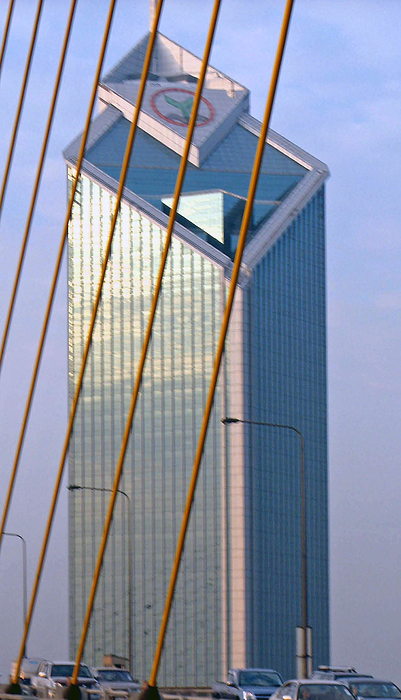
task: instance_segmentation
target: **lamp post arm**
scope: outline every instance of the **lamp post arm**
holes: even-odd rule
[[[308,600],[307,577],[307,538],[306,509],[306,489],[305,466],[305,460],[304,439],[300,430],[293,425],[235,418],[227,416],[220,421],[226,425],[239,423],[243,424],[285,429],[291,430],[297,434],[300,440],[300,479],[301,501],[301,520],[302,540],[301,549],[302,571],[302,624],[304,632],[304,651],[303,655],[304,669],[304,677],[307,677],[307,638],[308,616]]]
[[[129,518],[128,547],[129,549],[128,574],[129,583],[128,596],[128,610],[129,618],[128,633],[129,659],[130,671],[133,672],[133,655],[132,651],[133,643],[132,617],[133,613],[132,590],[133,592],[133,571],[132,567],[133,551],[132,537],[133,525],[133,515],[131,498],[126,492],[117,488],[117,492],[124,496],[128,500]],[[80,490],[85,490],[112,493],[112,489],[105,487],[83,486],[72,484],[66,487],[69,491]]]
[[[20,539],[22,544],[22,553],[23,575],[23,624],[25,625],[27,614],[27,559],[26,542],[24,538],[20,534],[16,533],[12,533],[3,531],[2,535],[16,537]],[[26,645],[24,651],[24,657],[26,654]]]

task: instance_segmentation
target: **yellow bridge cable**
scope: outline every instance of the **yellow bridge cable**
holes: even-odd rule
[[[33,53],[37,36],[42,8],[44,0],[39,0],[37,8],[31,40],[30,46],[27,59],[17,110],[13,128],[3,181],[0,193],[0,216],[2,209],[3,203],[13,156],[15,144],[24,102],[30,69],[32,63]]]
[[[98,84],[105,56],[116,0],[111,0],[97,66],[84,129],[77,161],[75,178],[73,182],[62,234],[50,293],[40,340],[23,423],[9,486],[6,503],[0,528],[0,544],[15,479],[24,435],[37,376],[43,347],[61,265],[62,257],[72,210],[80,172],[91,122],[92,114],[96,98]],[[60,486],[62,474],[59,474],[56,484],[47,524],[46,532],[41,551],[37,570],[26,619],[22,642],[14,674],[14,682],[17,682],[20,668],[34,607],[48,541]]]
[[[111,495],[94,573],[75,663],[72,683],[76,683],[91,615],[111,523],[125,456],[140,387],[148,349],[150,344],[152,330],[162,283],[164,271],[170,246],[176,214],[183,183],[200,101],[218,16],[221,0],[215,1],[196,90],[183,153],[181,158],[172,207],[169,219],[164,247],[156,284],[136,378],[125,428]]]
[[[58,279],[60,271],[64,247],[68,232],[68,226],[70,219],[79,177],[79,173],[83,159],[88,135],[90,127],[92,114],[96,98],[98,82],[102,68],[109,33],[116,0],[111,0],[110,8],[96,72],[86,121],[77,162],[77,172],[72,186],[71,193],[66,215],[50,291],[33,371],[24,414],[15,456],[0,527],[0,549],[2,538],[2,532],[5,526],[13,490],[21,452],[35,388],[42,354]]]
[[[19,664],[21,663],[30,621],[32,614],[49,538],[62,478],[76,411],[83,381],[84,374],[92,340],[93,329],[95,324],[97,312],[100,303],[102,288],[106,272],[108,260],[111,250],[113,235],[119,211],[135,133],[146,83],[146,79],[152,56],[153,47],[157,36],[157,29],[163,3],[163,0],[159,0],[154,19],[154,28],[150,37],[144,63],[141,82],[138,94],[136,108],[127,143],[120,179],[118,194],[108,242],[104,257],[99,285],[94,305],[79,377],[76,386],[70,413],[69,421],[65,438],[49,514],[40,557],[25,628],[20,650]],[[75,683],[78,675],[79,662],[72,675],[72,682]],[[67,224],[71,215],[74,191],[70,200]],[[77,176],[82,163],[77,164]]]
[[[47,149],[57,100],[69,41],[70,37],[74,14],[76,8],[77,0],[72,0],[68,19],[56,77],[52,99],[50,108],[35,181],[23,239],[16,273],[6,320],[0,352],[0,373],[13,312],[20,279],[31,226],[35,207]]]
[[[4,55],[8,37],[12,14],[14,6],[15,0],[10,0],[8,11],[6,19],[2,43],[0,51],[0,76],[1,72]]]
[[[189,488],[168,591],[160,629],[157,647],[149,682],[151,686],[155,685],[172,603],[190,515],[205,442],[211,412],[221,364],[240,268],[259,175],[277,84],[294,0],[287,0],[268,96],[249,187],[247,201],[245,206],[226,306],[206,405]]]

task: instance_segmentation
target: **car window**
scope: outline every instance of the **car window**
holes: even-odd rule
[[[352,700],[352,695],[346,686],[340,683],[336,684],[332,683],[332,684],[322,682],[320,683],[303,683],[299,685],[298,692],[298,700]]]
[[[282,700],[284,696],[286,697],[290,697],[294,700],[295,700],[296,692],[296,684],[294,683],[287,683],[276,693],[276,697],[278,700]]]
[[[394,684],[390,682],[355,682],[351,684],[351,689],[354,695],[366,698],[401,698],[401,693],[398,687]]]
[[[51,672],[51,677],[63,677],[67,678],[72,676],[74,669],[74,664],[53,664]],[[92,678],[89,668],[85,665],[80,664],[78,676],[86,678]]]
[[[296,694],[296,684],[294,683],[289,683],[284,694],[286,696],[288,696],[295,700]]]
[[[245,671],[240,673],[239,685],[260,686],[274,686],[279,687],[282,683],[280,676],[276,673],[272,671],[271,672],[252,670],[254,671]]]
[[[104,670],[98,671],[97,675],[98,679],[111,682],[134,682],[129,672],[125,670],[121,669],[108,669]]]

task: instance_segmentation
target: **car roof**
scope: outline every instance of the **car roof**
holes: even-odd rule
[[[351,674],[358,673],[354,667],[329,666],[323,665],[319,665],[316,671],[331,672],[340,673],[345,672],[343,673]]]
[[[75,667],[75,660],[71,661],[72,660],[53,660],[51,661],[47,661],[47,663],[50,663],[54,665],[62,665],[67,664],[71,665],[72,663]],[[84,662],[80,662],[80,665],[86,666],[88,665]]]
[[[291,682],[294,683],[294,682],[299,684],[304,683],[310,684],[325,685],[338,685],[342,686],[345,685],[338,680],[332,679],[323,679],[306,678],[302,679],[294,679],[286,681],[284,685],[286,685]]]
[[[370,677],[359,677],[354,679],[354,682],[371,683],[390,683],[398,687],[396,683],[395,682],[388,679],[385,679],[377,678],[369,676]]]
[[[129,669],[125,669],[117,667],[108,666],[105,666],[101,667],[93,667],[93,670],[96,671],[111,671],[116,672],[114,671],[119,671],[127,673],[130,673]]]
[[[271,668],[259,667],[252,667],[248,668],[236,668],[228,670],[231,672],[236,671],[242,672],[243,671],[247,672],[248,671],[258,671],[273,672],[277,673],[279,672],[275,669]]]

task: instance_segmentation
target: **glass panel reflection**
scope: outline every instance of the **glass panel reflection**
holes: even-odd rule
[[[129,532],[133,551],[133,614],[135,675],[145,678],[149,674],[190,477],[220,325],[221,272],[192,249],[173,238],[143,378],[120,488],[130,497],[130,509],[123,495],[118,497],[85,655],[88,663],[101,665],[105,650],[128,657]],[[70,517],[71,605],[71,651],[76,649],[110,493],[95,488],[111,489],[166,232],[128,205],[123,204],[116,228],[90,354],[70,448],[70,482],[85,487],[72,493]],[[220,559],[216,552],[220,545],[220,397],[218,393],[209,430],[201,476],[165,648],[159,682],[180,685],[206,684],[220,669],[221,620]],[[69,232],[69,344],[70,400],[79,371],[115,200],[95,183],[82,176],[80,200],[75,204]],[[188,648],[198,650],[184,667],[181,661]]]

